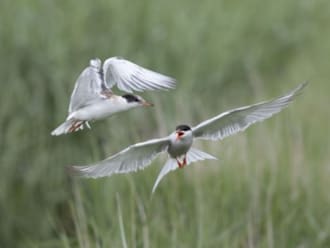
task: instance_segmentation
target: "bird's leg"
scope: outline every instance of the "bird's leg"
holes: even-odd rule
[[[74,131],[75,129],[75,124],[78,122],[74,122],[71,126],[68,131],[70,133]]]
[[[176,158],[177,163],[179,168],[182,168],[182,165],[180,161]]]
[[[179,168],[183,168],[187,163],[186,158],[186,154],[183,159],[182,164],[177,158],[176,160],[178,164]]]
[[[70,133],[76,131],[80,128],[83,123],[82,121],[75,121],[72,125],[68,131]]]
[[[184,167],[187,163],[186,156],[186,153],[183,160],[183,165]]]
[[[76,126],[75,127],[74,131],[78,131],[78,130],[83,128],[83,123],[85,122],[78,122]]]

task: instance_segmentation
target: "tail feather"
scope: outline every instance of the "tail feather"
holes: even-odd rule
[[[205,159],[217,160],[217,158],[209,154],[195,148],[191,148],[187,154],[186,158],[187,160],[187,165],[196,161],[207,160]]]
[[[216,160],[217,158],[211,155],[199,150],[195,148],[190,148],[186,156],[187,164],[188,165],[194,162],[199,161],[210,159]],[[169,158],[163,167],[158,176],[155,182],[152,190],[152,194],[154,193],[158,185],[164,176],[170,172],[171,171],[175,170],[179,167],[175,158]]]
[[[64,134],[70,133],[74,131],[82,130],[83,128],[84,121],[79,121],[72,119],[68,119],[70,120],[67,120],[59,126],[54,130],[50,133],[52,134],[50,135],[57,136]]]
[[[154,193],[159,183],[163,177],[171,171],[174,170],[178,168],[177,161],[175,159],[171,158],[169,158],[163,167],[158,176],[155,182],[152,190],[152,194]]]

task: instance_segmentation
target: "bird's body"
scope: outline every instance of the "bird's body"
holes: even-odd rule
[[[68,133],[82,129],[85,123],[89,127],[88,121],[92,121],[102,119],[110,116],[116,113],[124,111],[141,106],[153,106],[140,96],[131,94],[133,91],[156,90],[166,90],[174,88],[175,80],[171,78],[144,68],[121,58],[114,57],[106,60],[102,68],[100,59],[94,59],[90,61],[90,65],[82,72],[78,78],[71,96],[68,112],[68,116],[65,122],[62,124],[51,133],[53,135],[59,135]],[[122,96],[115,95],[111,89],[116,84],[119,89],[129,93]]]
[[[73,112],[68,116],[68,120],[73,118],[75,119],[87,121],[103,119],[112,115],[118,112],[121,112],[127,110],[134,107],[134,105],[127,105],[127,104],[126,100],[119,96],[115,95],[112,96],[107,98],[102,99],[98,99],[94,102],[84,107],[80,108]]]
[[[297,95],[299,95],[306,84],[301,84],[291,92],[277,99],[248,106],[238,108],[225,112],[207,120],[193,127],[186,125],[179,125],[173,133],[166,137],[152,140],[132,145],[120,152],[100,162],[91,165],[83,166],[71,166],[72,170],[77,174],[83,177],[88,177],[95,178],[136,171],[144,168],[150,164],[157,155],[163,152],[167,152],[169,157],[159,174],[157,178],[152,191],[154,192],[161,179],[169,172],[178,168],[182,168],[187,165],[193,162],[208,159],[216,159],[215,157],[197,149],[192,147],[194,139],[221,140],[226,137],[244,130],[253,124],[264,120],[279,112],[290,104]]]
[[[171,143],[170,141],[167,151],[172,158],[176,158],[184,154],[189,150],[192,145],[193,141],[193,136],[191,132],[181,136],[179,138],[177,132],[176,132],[170,135],[170,137]]]

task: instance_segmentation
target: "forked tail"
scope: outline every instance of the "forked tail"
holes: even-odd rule
[[[216,160],[217,158],[211,155],[199,150],[195,148],[191,148],[187,154],[186,157],[187,164],[185,165],[188,165],[194,162],[203,160],[210,159]],[[171,171],[175,170],[175,169],[179,168],[178,163],[177,165],[177,160],[173,158],[169,158],[163,167],[158,176],[153,187],[152,192],[153,193],[154,193],[159,183],[163,177]]]
[[[84,121],[80,121],[72,119],[68,119],[70,120],[67,120],[59,126],[56,129],[51,132],[51,135],[56,136],[58,136],[64,134],[70,133],[76,131],[81,130],[83,129]],[[88,127],[88,124],[87,125]]]

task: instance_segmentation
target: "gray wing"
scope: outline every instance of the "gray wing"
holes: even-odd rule
[[[144,168],[149,165],[156,156],[167,149],[169,142],[169,137],[159,139],[155,139],[133,145],[110,157],[100,162],[91,165],[81,166],[73,166],[71,167],[74,173],[83,177],[95,178],[109,176],[113,174],[119,174],[133,172]]]
[[[70,113],[91,103],[101,99],[105,97],[101,95],[102,87],[102,79],[100,74],[98,70],[97,70],[91,66],[89,66],[80,74],[76,82],[73,92],[72,92],[68,111]]]
[[[104,79],[105,83],[111,88],[116,84],[120,90],[131,93],[134,91],[138,91],[139,92],[147,90],[164,90],[173,89],[175,86],[175,79],[150,70],[144,68],[127,60],[117,57],[113,57],[106,60],[103,65]]]
[[[264,120],[279,112],[288,106],[290,102],[294,100],[296,96],[300,94],[307,83],[298,85],[298,87],[286,95],[270,101],[263,102],[248,106],[242,107],[225,112],[201,123],[192,129],[194,137],[203,139],[216,140],[222,139],[226,137],[234,134],[240,131],[243,131],[251,125]]]

